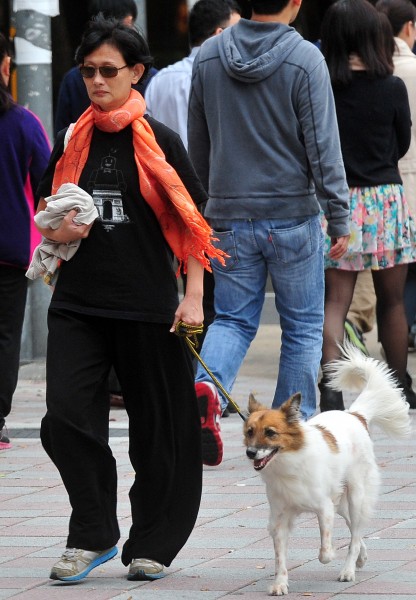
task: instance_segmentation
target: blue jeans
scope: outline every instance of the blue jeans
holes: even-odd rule
[[[316,385],[321,357],[324,301],[323,237],[319,215],[306,219],[302,218],[264,220],[209,220],[215,236],[220,240],[215,244],[229,255],[224,268],[215,259],[212,263],[215,282],[215,319],[208,329],[201,352],[202,358],[227,391],[231,390],[242,362],[258,329],[265,296],[266,281],[269,273],[275,295],[275,305],[280,317],[282,339],[277,383],[272,406],[277,408],[293,394],[300,391],[303,399],[301,405],[302,415],[306,420],[316,411]],[[210,377],[199,363],[195,381],[210,381]],[[226,408],[227,400],[221,397],[222,408]]]

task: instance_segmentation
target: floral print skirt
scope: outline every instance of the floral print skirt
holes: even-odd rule
[[[398,184],[392,184],[373,187],[354,187],[349,189],[350,203],[350,221],[351,235],[347,251],[341,259],[334,261],[329,258],[329,252],[331,245],[331,240],[326,234],[327,222],[322,213],[322,225],[325,235],[325,268],[335,268],[352,271],[361,271],[367,269],[378,270],[416,261],[416,223],[410,215],[407,203],[403,193],[403,186]]]

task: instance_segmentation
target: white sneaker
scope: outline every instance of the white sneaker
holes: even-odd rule
[[[136,581],[139,580],[153,580],[161,578],[165,576],[164,569],[164,565],[153,560],[140,558],[138,559],[133,559],[130,564],[129,571],[127,579]]]
[[[118,551],[116,546],[102,551],[90,551],[74,548],[67,548],[57,563],[52,568],[50,575],[50,579],[64,581],[78,581],[86,577],[91,570],[113,558]]]

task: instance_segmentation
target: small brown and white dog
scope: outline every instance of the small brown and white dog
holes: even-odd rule
[[[355,581],[355,567],[362,567],[367,559],[366,547],[362,538],[363,529],[371,514],[378,496],[379,476],[369,432],[370,424],[378,425],[387,435],[400,438],[408,436],[411,430],[408,406],[392,374],[386,365],[365,356],[351,345],[343,348],[343,359],[334,362],[327,371],[334,389],[356,389],[363,390],[348,410],[324,412],[305,422],[300,417],[301,394],[295,394],[278,409],[267,409],[250,396],[249,416],[244,425],[244,438],[247,454],[264,481],[270,509],[269,531],[274,543],[276,579],[268,592],[271,596],[288,594],[288,574],[286,562],[288,536],[296,517],[305,512],[315,513],[318,518],[321,541],[319,559],[321,563],[328,563],[336,556],[332,544],[332,533],[335,511],[345,519],[351,534],[351,539],[345,563],[338,577],[339,581]]]

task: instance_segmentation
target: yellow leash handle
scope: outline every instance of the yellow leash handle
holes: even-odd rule
[[[175,328],[175,333],[180,337],[184,337],[186,342],[192,353],[197,359],[211,378],[216,386],[224,396],[232,405],[243,420],[246,421],[247,417],[242,412],[238,405],[231,397],[219,381],[213,374],[196,350],[198,347],[198,341],[197,336],[203,332],[203,324],[196,326],[189,325],[179,321]]]

